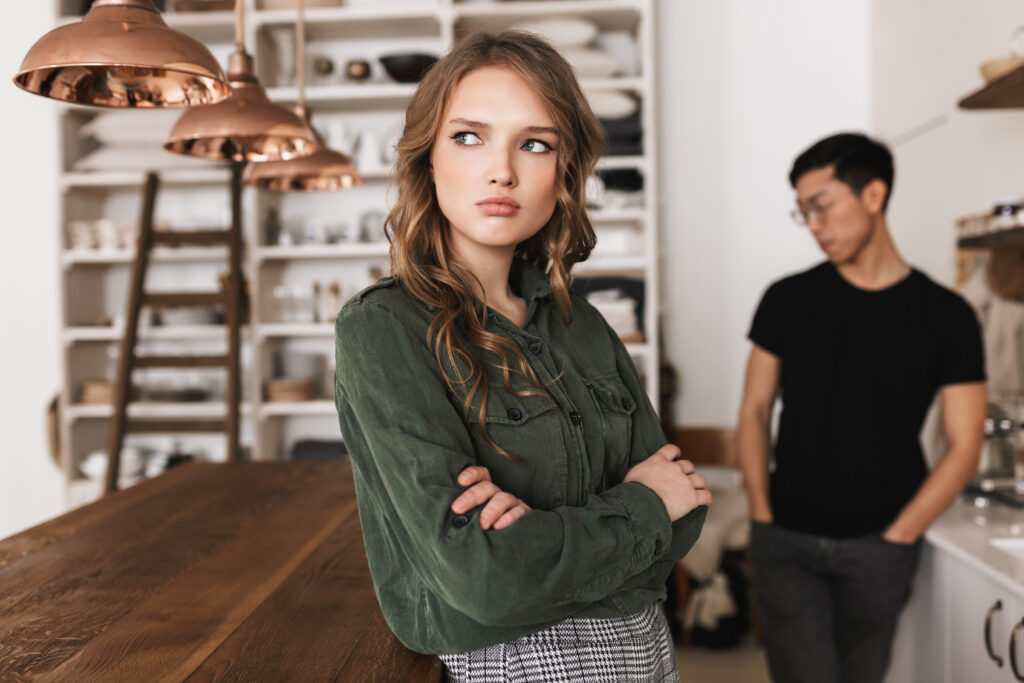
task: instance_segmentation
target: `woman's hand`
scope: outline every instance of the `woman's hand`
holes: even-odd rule
[[[696,472],[692,462],[681,459],[681,451],[676,445],[667,444],[645,460],[631,468],[626,474],[624,481],[636,481],[649,487],[662,499],[672,522],[681,518],[700,505],[710,506],[713,498],[707,488],[707,480]]]
[[[496,529],[504,529],[532,509],[521,500],[510,494],[503,491],[491,482],[489,471],[482,466],[471,466],[464,469],[459,475],[457,480],[460,485],[468,487],[450,506],[452,511],[457,514],[462,514],[480,505],[486,504],[479,517],[481,528],[487,530],[492,527]]]

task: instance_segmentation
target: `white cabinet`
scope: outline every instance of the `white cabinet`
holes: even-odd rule
[[[991,579],[980,569],[947,551],[926,544],[911,603],[903,618],[894,648],[893,664],[887,679],[889,683],[1007,683],[1024,679],[1015,677],[1012,667],[1010,641],[1016,626],[1024,620],[1024,599]],[[1017,629],[1016,665],[1019,672],[1024,675],[1024,634]]]
[[[643,283],[643,336],[629,339],[628,348],[646,382],[653,404],[658,405],[658,324],[660,309],[655,119],[656,96],[653,0],[515,0],[487,3],[458,0],[352,1],[307,9],[307,101],[314,123],[334,148],[363,136],[353,152],[366,183],[357,189],[337,193],[277,194],[246,189],[243,199],[244,273],[249,285],[251,321],[243,330],[243,445],[254,459],[286,458],[298,439],[340,439],[330,394],[333,357],[333,311],[307,311],[314,282],[322,294],[336,282],[343,302],[387,268],[387,245],[380,234],[360,240],[360,226],[379,221],[388,205],[389,147],[401,126],[405,106],[416,85],[391,82],[376,58],[387,53],[415,52],[444,53],[459,36],[476,29],[497,30],[523,21],[562,16],[580,16],[598,26],[600,45],[631,45],[629,66],[617,76],[580,79],[586,93],[626,93],[639,102],[642,147],[600,160],[600,170],[640,177],[642,188],[626,203],[611,203],[591,212],[599,242],[593,258],[578,270],[581,276],[628,276]],[[132,252],[129,246],[73,249],[72,228],[83,221],[130,233],[139,209],[143,170],[114,166],[95,137],[81,135],[83,128],[95,130],[99,110],[63,105],[61,111],[62,174],[58,188],[62,209],[63,366],[62,449],[69,481],[69,499],[80,504],[99,491],[78,468],[88,454],[105,448],[109,406],[81,402],[83,386],[109,377],[110,351],[119,341]],[[161,172],[162,185],[157,204],[157,224],[176,229],[226,227],[228,219],[228,172],[223,165],[172,158],[155,145],[151,165]],[[283,104],[294,103],[297,93],[292,75],[283,71],[277,54],[295,25],[295,10],[269,9],[262,0],[246,0],[246,41],[269,97]],[[209,289],[222,265],[203,252],[180,249],[154,253],[150,289]],[[324,381],[317,396],[302,402],[268,402],[265,387],[287,357],[309,359],[312,354],[322,357]],[[233,12],[174,12],[174,0],[165,0],[167,24],[202,40],[223,63],[233,47]],[[143,341],[216,353],[210,346],[225,343],[222,329],[181,322],[142,330]],[[208,417],[223,411],[215,383],[208,400],[177,404],[139,401],[129,409],[139,415]],[[353,58],[370,63],[371,79],[355,83],[340,75]],[[267,227],[271,213],[296,236],[291,245],[269,239]],[[68,22],[83,3],[77,0],[57,0],[58,22]],[[214,435],[199,444],[216,460],[223,439]],[[129,112],[135,121],[157,122],[162,112]],[[123,130],[108,126],[106,136],[115,143]],[[126,158],[132,150],[110,149]]]
[[[1013,674],[1010,658],[1010,638],[1015,626],[1024,616],[1024,601],[989,579],[976,569],[947,554],[943,554],[943,561],[949,563],[949,601],[950,639],[948,644],[950,656],[950,681],[969,681],[973,683],[1005,682],[1017,680]],[[1024,653],[1018,652],[1016,664],[1019,671],[1024,671]]]

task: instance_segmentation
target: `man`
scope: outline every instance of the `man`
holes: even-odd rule
[[[890,150],[861,134],[838,134],[816,143],[795,160],[789,179],[796,192],[795,220],[806,226],[828,259],[823,264],[771,284],[759,305],[748,335],[752,342],[739,421],[740,456],[750,507],[755,581],[763,611],[767,654],[772,677],[778,682],[881,682],[887,668],[897,619],[908,598],[924,531],[960,493],[976,470],[983,437],[986,395],[980,330],[974,313],[958,295],[940,286],[905,262],[895,247],[885,215],[894,177]],[[943,429],[948,446],[939,464],[929,474],[918,437],[923,421],[936,392],[940,398]],[[770,428],[773,405],[778,394],[783,405],[774,452],[775,467],[769,476]]]

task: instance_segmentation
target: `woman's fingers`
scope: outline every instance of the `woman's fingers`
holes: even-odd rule
[[[487,503],[481,512],[479,517],[481,528],[485,530],[489,529],[495,522],[509,511],[517,506],[521,502],[514,496],[506,492],[498,491]]]
[[[480,481],[490,481],[489,471],[485,467],[479,466],[469,466],[462,470],[458,476],[457,482],[462,486],[467,487]]]
[[[679,459],[682,455],[679,447],[673,444],[667,444],[658,449],[654,455],[659,455],[667,460],[672,461]]]
[[[496,494],[500,492],[499,488],[489,481],[482,481],[473,485],[456,498],[451,505],[451,510],[457,514],[461,514],[488,501]]]
[[[714,501],[711,492],[706,489],[695,489],[695,494],[696,506],[704,505],[710,507]]]
[[[530,510],[529,506],[511,494],[502,491],[491,482],[489,471],[483,466],[470,466],[461,471],[457,479],[459,484],[468,488],[453,501],[450,508],[455,514],[461,514],[481,505],[486,504],[480,514],[480,526],[485,530],[492,528],[498,529],[507,527]]]
[[[687,475],[691,483],[695,489],[708,489],[708,483],[705,477],[699,474],[692,473]]]
[[[519,504],[506,512],[494,523],[493,528],[496,530],[506,528],[527,513],[530,509],[526,504],[519,500]]]

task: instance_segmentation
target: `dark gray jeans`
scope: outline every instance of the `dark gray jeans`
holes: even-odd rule
[[[907,602],[921,551],[921,540],[912,545],[891,544],[879,535],[837,539],[800,533],[771,524],[753,522],[751,540],[755,584],[763,613],[767,656],[772,678],[777,683],[880,683],[888,667],[893,637],[901,610]]]

